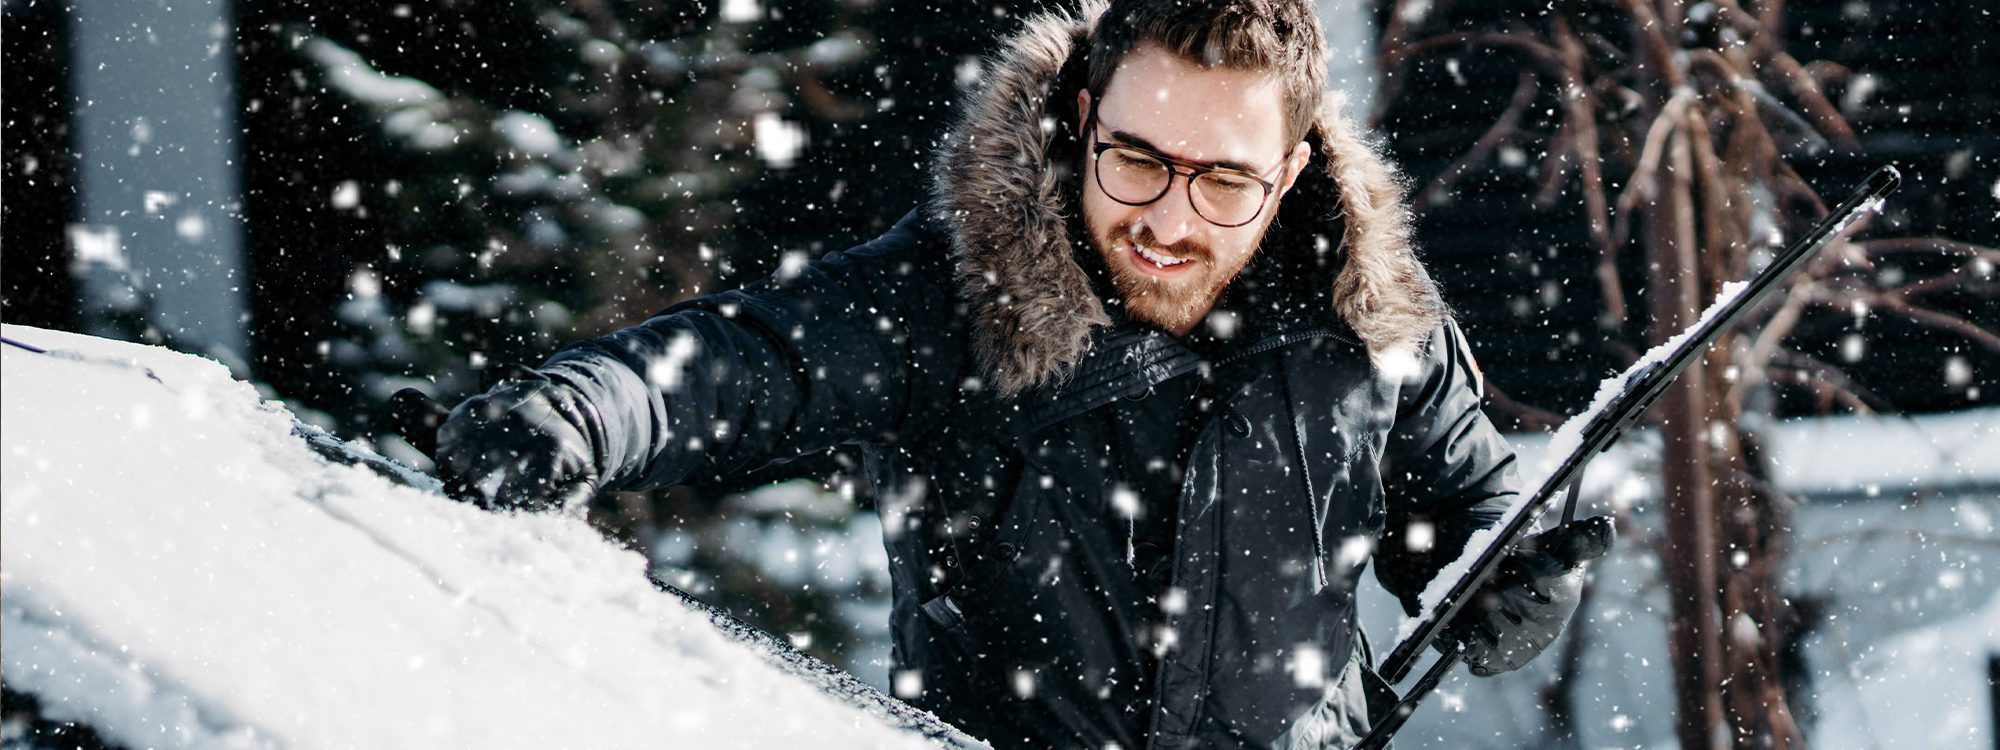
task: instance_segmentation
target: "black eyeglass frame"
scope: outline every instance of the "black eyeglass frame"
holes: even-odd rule
[[[1256,220],[1262,213],[1277,185],[1256,175],[1240,170],[1185,161],[1135,145],[1102,141],[1097,138],[1097,97],[1094,96],[1086,128],[1092,141],[1091,159],[1096,182],[1105,196],[1120,204],[1130,206],[1145,206],[1156,202],[1170,192],[1174,176],[1184,176],[1184,191],[1191,207],[1204,221],[1221,228],[1234,228],[1244,226]],[[1143,201],[1129,201],[1118,197],[1102,184],[1102,170],[1099,161],[1103,152],[1114,148],[1133,151],[1166,164],[1170,175],[1158,194]],[[1241,222],[1233,224],[1220,223],[1204,214],[1192,193],[1194,181],[1207,173],[1222,173],[1248,178],[1263,188],[1257,211]]]

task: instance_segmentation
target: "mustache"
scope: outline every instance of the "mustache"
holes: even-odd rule
[[[1160,244],[1150,229],[1142,223],[1133,222],[1114,227],[1112,237],[1124,237],[1139,245],[1146,246],[1165,254],[1181,258],[1188,258],[1212,266],[1213,255],[1203,243],[1187,240],[1171,244]]]

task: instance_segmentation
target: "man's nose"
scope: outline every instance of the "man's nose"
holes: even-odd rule
[[[1155,241],[1161,245],[1171,245],[1187,237],[1194,229],[1197,222],[1205,221],[1195,212],[1189,200],[1183,175],[1175,174],[1172,179],[1165,195],[1145,208],[1144,218],[1145,224],[1152,232]]]

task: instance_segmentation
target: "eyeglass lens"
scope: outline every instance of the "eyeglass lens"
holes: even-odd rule
[[[1171,186],[1173,171],[1170,165],[1142,152],[1118,147],[1105,148],[1098,159],[1097,172],[1100,185],[1107,195],[1123,203],[1139,205],[1153,202],[1163,196]],[[1224,226],[1235,226],[1250,222],[1259,212],[1266,195],[1260,183],[1243,176],[1224,172],[1204,172],[1191,183],[1189,196],[1197,213],[1210,222]]]

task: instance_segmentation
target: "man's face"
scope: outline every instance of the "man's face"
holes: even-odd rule
[[[1186,335],[1212,308],[1220,294],[1251,259],[1276,212],[1277,201],[1307,162],[1308,145],[1285,139],[1282,88],[1264,72],[1207,68],[1182,60],[1157,46],[1146,42],[1125,55],[1098,102],[1085,91],[1078,94],[1079,111],[1087,124],[1094,105],[1096,122],[1084,135],[1082,213],[1092,244],[1101,255],[1128,315],[1180,335]],[[1143,206],[1124,205],[1105,193],[1096,170],[1115,168],[1093,157],[1093,144],[1101,142],[1142,148],[1186,163],[1239,169],[1277,187],[1263,202],[1255,219],[1236,227],[1221,227],[1200,215],[1189,199],[1187,169],[1174,176],[1164,196]]]

